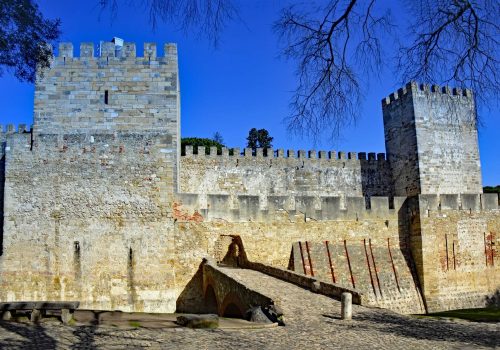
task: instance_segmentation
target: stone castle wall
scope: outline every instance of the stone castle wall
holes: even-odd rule
[[[482,195],[475,121],[467,119],[475,111],[469,92],[442,93],[412,83],[383,102],[388,158],[383,154],[301,151],[256,151],[255,155],[247,148],[242,156],[237,148],[231,157],[225,148],[219,156],[213,147],[208,155],[200,148],[196,156],[189,146],[180,158],[180,105],[176,45],[165,45],[166,57],[158,57],[155,44],[145,44],[144,57],[136,57],[135,45],[127,42],[118,57],[112,43],[103,43],[99,57],[94,57],[93,44],[81,44],[79,57],[74,57],[72,45],[62,43],[49,71],[36,80],[34,130],[26,131],[24,126],[0,132],[0,203],[3,203],[0,266],[0,300],[80,300],[83,308],[132,311],[173,312],[177,309],[186,310],[195,296],[190,291],[203,256],[223,257],[233,236],[240,237],[249,260],[278,267],[308,270],[306,264],[298,262],[297,242],[312,244],[310,255],[318,264],[318,278],[329,278],[323,247],[325,240],[331,244],[340,283],[363,290],[371,304],[406,312],[477,306],[500,287],[497,250],[500,219],[498,197]],[[457,104],[458,126],[445,118],[448,109]]]
[[[411,200],[409,207],[411,220],[409,227],[413,255],[415,259],[420,282],[429,312],[453,309],[476,308],[494,304],[491,297],[500,290],[500,255],[497,250],[500,243],[500,202],[497,194],[467,195],[422,195]]]
[[[31,145],[31,134],[11,134],[7,136],[4,211],[3,254],[0,258],[0,300],[79,300],[83,308],[170,312],[175,309],[176,291],[175,274],[169,257],[173,256],[173,226],[170,204],[173,197],[173,155],[162,151],[172,145],[165,144],[155,135],[95,135],[93,143],[83,134],[55,135],[39,135]]]
[[[303,274],[303,267],[297,261],[297,242],[308,242],[315,278],[332,283],[331,269],[327,266],[324,245],[328,240],[336,276],[336,284],[362,291],[364,300],[370,305],[389,308],[404,313],[419,313],[426,311],[419,291],[414,268],[411,264],[407,235],[400,230],[399,219],[407,199],[399,197],[394,199],[394,208],[389,207],[388,197],[371,197],[371,209],[366,209],[364,197],[347,197],[347,208],[340,208],[340,197],[324,197],[320,207],[305,197],[295,197],[293,209],[290,205],[291,200],[280,197],[268,197],[266,207],[258,206],[264,201],[257,196],[237,196],[238,207],[229,208],[230,195],[210,195],[207,200],[201,196],[190,194],[178,194],[173,214],[176,219],[176,251],[184,252],[177,275],[180,283],[184,277],[187,284],[191,271],[199,265],[199,258],[207,254],[221,258],[223,254],[218,254],[218,246],[224,243],[225,237],[240,236],[247,259],[285,269],[289,268]],[[381,284],[374,289],[369,276],[375,277],[376,270]],[[190,302],[189,296],[182,296],[178,303],[182,306]],[[365,246],[372,252],[368,263]],[[377,267],[373,267],[371,259],[376,259]],[[309,263],[306,274],[311,275]],[[393,259],[388,255],[388,246]],[[393,267],[398,275],[395,279]],[[308,254],[305,247],[302,254]]]
[[[180,188],[181,192],[204,194],[239,194],[262,195],[333,196],[391,196],[391,181],[390,170],[384,154],[366,153],[345,152],[303,151],[294,152],[290,150],[285,153],[283,150],[268,150],[267,155],[263,156],[263,150],[259,149],[253,156],[251,149],[246,149],[242,156],[238,148],[234,150],[234,155],[230,156],[228,150],[224,148],[221,155],[217,155],[216,148],[210,149],[210,155],[205,155],[204,148],[199,147],[198,154],[193,154],[192,146],[186,146],[186,156],[181,157]]]

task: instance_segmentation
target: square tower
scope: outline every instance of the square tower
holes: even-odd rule
[[[470,90],[452,89],[445,87],[422,85],[411,82],[397,92],[382,100],[386,150],[391,169],[393,185],[393,194],[397,196],[409,196],[419,194],[439,194],[482,193],[482,185],[474,98]]]
[[[60,43],[58,55],[52,61],[50,69],[37,79],[35,88],[34,127],[35,134],[48,134],[113,133],[123,131],[131,133],[160,133],[170,137],[175,144],[178,137],[180,125],[177,53],[176,44],[164,44],[164,58],[157,55],[156,43],[144,43],[144,56],[137,57],[135,43],[125,43],[118,51],[115,42],[103,42],[100,46],[99,55],[94,57],[94,43],[81,43],[80,48],[80,57],[75,57],[72,43]]]

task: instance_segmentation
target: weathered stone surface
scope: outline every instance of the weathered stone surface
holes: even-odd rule
[[[217,315],[212,314],[200,315],[187,315],[177,316],[177,324],[190,328],[208,328],[210,329],[217,328],[219,324],[219,320]]]
[[[262,308],[259,306],[250,309],[246,311],[245,318],[247,320],[252,322],[265,323],[273,323],[267,316],[264,312]]]

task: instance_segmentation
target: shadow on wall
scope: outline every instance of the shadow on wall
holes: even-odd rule
[[[181,293],[176,302],[176,312],[181,313],[196,313],[200,314],[207,313],[213,313],[218,314],[219,306],[213,287],[209,283],[205,292],[203,290],[203,263],[200,263],[199,267],[194,275]],[[227,246],[227,250],[222,260],[217,262],[224,265],[234,267],[243,266],[248,259],[244,250],[242,241],[239,236],[231,235],[231,243]],[[222,309],[232,317],[242,317],[241,306],[237,303],[237,298],[231,302],[229,299],[221,302],[224,304]]]
[[[205,304],[205,296],[203,293],[203,263],[200,264],[196,272],[191,279],[187,284],[179,296],[176,302],[176,313],[204,313],[207,308]],[[212,309],[209,306],[208,309]]]
[[[497,289],[495,293],[494,293],[490,296],[486,296],[486,303],[487,307],[489,307],[500,308],[500,289]]]
[[[378,154],[375,160],[375,154],[371,153],[368,154],[368,161],[364,153],[360,153],[359,159],[361,170],[361,177],[362,193],[365,198],[367,198],[367,205],[369,205],[369,197],[374,196],[392,197],[391,178],[391,174],[389,169],[389,165],[385,158],[385,154]]]
[[[4,198],[5,176],[5,156],[3,156],[0,160],[0,257],[3,253],[3,233],[4,215],[3,210],[4,202]],[[0,145],[1,148],[4,145]]]
[[[421,297],[426,314],[428,310],[424,294],[422,293],[422,289],[416,266],[416,262],[422,264],[422,260],[421,247],[411,247],[411,240],[410,238],[412,230],[416,232],[420,232],[420,221],[418,203],[418,197],[407,197],[398,212],[398,227],[399,245],[404,258],[412,277],[417,294],[421,296]],[[416,251],[416,255],[412,255],[412,251]]]

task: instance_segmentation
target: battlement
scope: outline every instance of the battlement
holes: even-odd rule
[[[406,197],[393,197],[391,202],[389,197],[372,197],[368,198],[352,196],[331,196],[257,195],[198,194],[188,193],[177,193],[176,209],[178,213],[187,212],[191,215],[197,212],[207,221],[219,219],[231,221],[272,221],[276,219],[276,211],[282,211],[291,218],[299,216],[306,220],[368,220],[397,219],[399,214],[408,198]],[[446,195],[421,195],[417,197],[421,212],[454,210],[479,212],[483,211],[500,210],[498,194],[457,194]],[[191,216],[185,214],[179,218],[188,218]]]
[[[141,58],[153,61],[163,56],[158,56],[157,43],[148,42],[143,44],[143,49],[142,56],[138,55],[136,44],[132,42],[125,42],[122,48],[118,50],[113,42],[103,42],[100,46],[100,52],[98,53],[95,49],[94,43],[90,42],[85,42],[80,44],[80,57],[75,56],[73,44],[70,42],[63,42],[59,44],[57,55],[55,57],[62,60],[70,59],[74,60],[83,59],[104,58],[108,60],[111,58],[123,59],[132,58]],[[177,58],[177,47],[175,43],[164,43],[164,58],[175,59]]]
[[[26,124],[19,124],[17,128],[17,130],[14,124],[7,124],[4,129],[4,125],[0,124],[0,135],[3,134],[25,133],[29,133],[32,131],[33,127],[32,125],[29,129]]]
[[[472,91],[468,89],[452,88],[448,86],[444,86],[424,84],[419,84],[416,82],[409,82],[403,87],[397,90],[397,92],[392,93],[388,96],[382,99],[382,105],[387,106],[394,102],[404,98],[410,93],[419,94],[429,94],[442,95],[455,96],[465,98],[471,100],[473,99],[473,95]]]
[[[277,212],[281,211],[293,221],[298,217],[302,220],[359,220],[364,219],[371,220],[392,219],[397,220],[398,214],[407,197],[395,197],[391,203],[388,197],[372,197],[367,201],[364,197],[328,196],[261,195],[257,196],[250,195],[200,194],[184,193],[177,193],[177,202],[174,206],[180,219],[188,219],[197,212],[207,221],[220,219],[232,222],[245,221],[276,221]]]
[[[221,153],[218,153],[217,147],[210,147],[208,154],[206,154],[206,150],[204,146],[197,146],[197,154],[194,153],[193,146],[186,146],[184,157],[191,158],[214,158],[218,157],[223,158],[266,158],[271,159],[275,158],[282,159],[308,159],[331,160],[355,160],[384,161],[386,160],[385,153],[348,152],[338,151],[321,151],[311,150],[307,151],[303,150],[289,150],[279,149],[275,150],[271,148],[266,150],[259,148],[254,152],[251,148],[245,148],[242,153],[239,148],[233,148],[231,149],[223,147]]]
[[[420,210],[423,211],[428,210],[435,211],[458,210],[481,211],[496,210],[500,209],[500,199],[498,194],[494,193],[483,193],[479,194],[426,194],[418,196]]]

